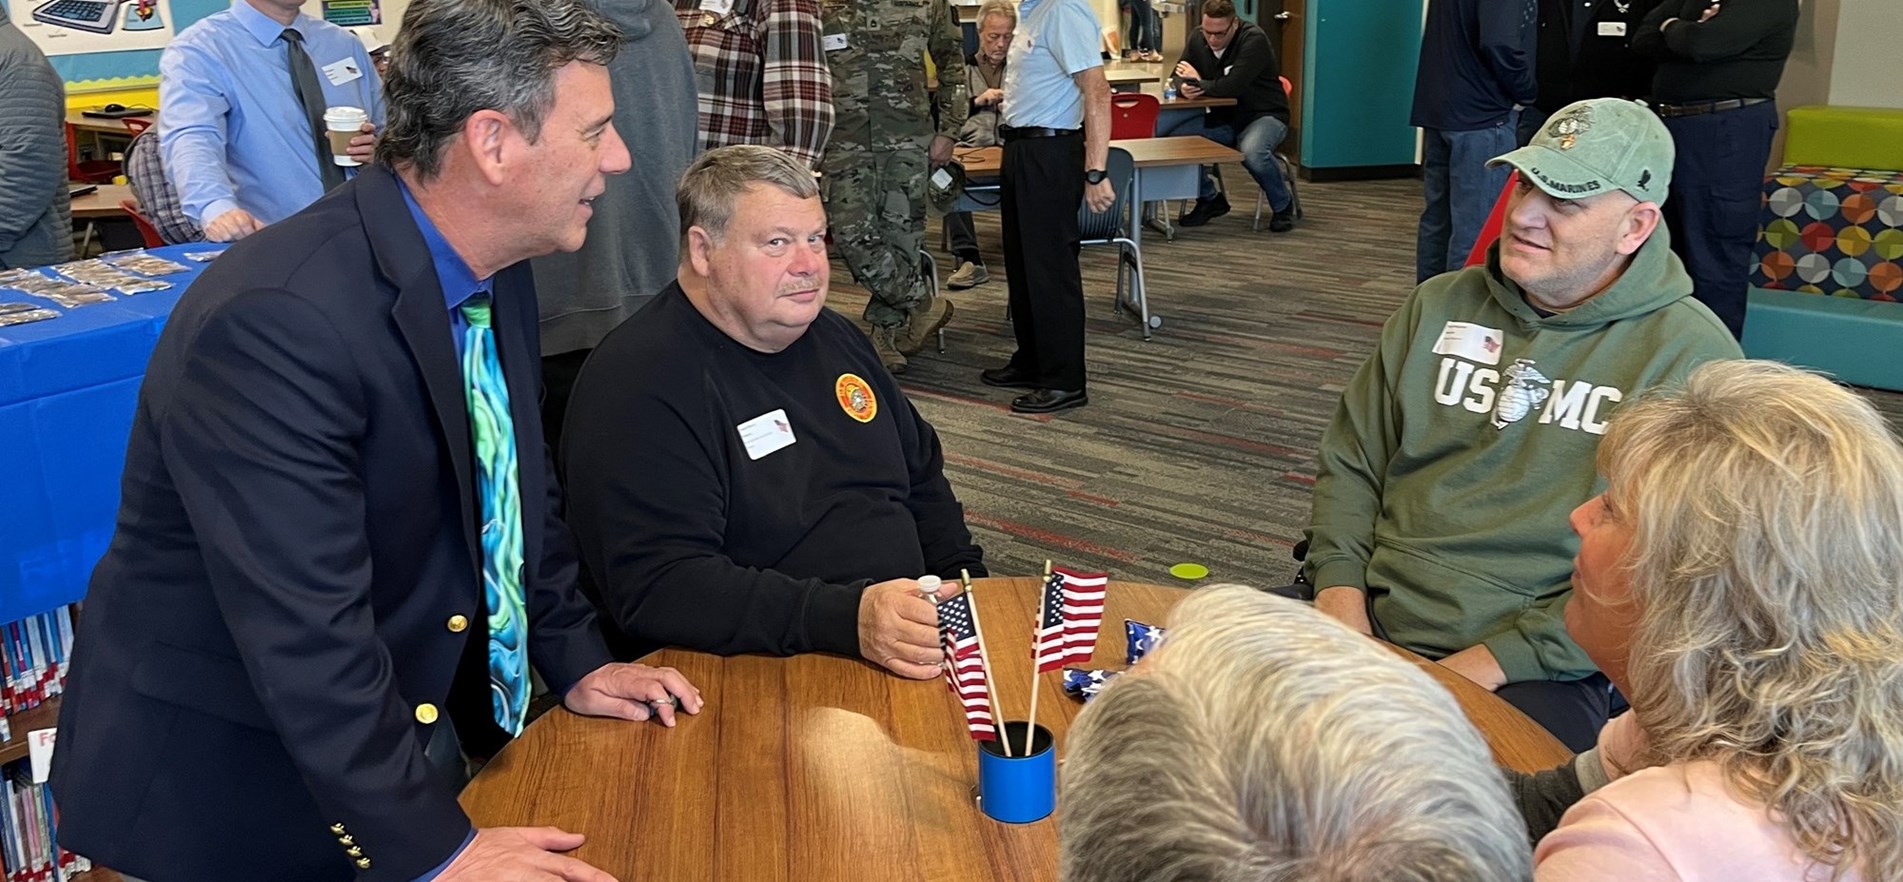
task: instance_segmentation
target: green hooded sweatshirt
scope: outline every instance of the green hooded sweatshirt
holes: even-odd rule
[[[1737,343],[1711,312],[1691,296],[1692,283],[1660,225],[1613,286],[1571,311],[1541,318],[1499,269],[1496,245],[1486,264],[1428,279],[1387,322],[1378,349],[1352,378],[1320,447],[1305,572],[1318,589],[1346,584],[1368,592],[1374,618],[1394,642],[1434,659],[1485,643],[1511,682],[1577,679],[1597,670],[1565,631],[1562,616],[1579,541],[1568,525],[1569,512],[1595,494],[1595,451],[1616,406],[1649,388],[1679,380],[1704,361],[1743,357]]]

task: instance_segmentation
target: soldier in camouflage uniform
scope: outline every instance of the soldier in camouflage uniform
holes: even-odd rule
[[[905,370],[907,354],[915,354],[952,316],[949,301],[932,302],[922,268],[928,172],[950,158],[955,138],[966,118],[969,105],[959,23],[946,0],[824,0],[822,11],[824,44],[833,82],[834,127],[822,162],[822,187],[835,245],[854,276],[871,294],[865,314],[882,361],[894,374]],[[934,130],[924,58],[928,51],[938,68],[938,127]]]

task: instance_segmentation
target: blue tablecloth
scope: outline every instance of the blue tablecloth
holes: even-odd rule
[[[0,328],[0,488],[0,622],[9,622],[75,601],[83,597],[90,574],[111,538],[118,505],[127,441],[143,374],[164,323],[185,289],[207,266],[185,258],[184,253],[222,250],[222,245],[201,243],[150,249],[150,253],[187,266],[189,272],[160,277],[174,287],[131,296],[114,293],[115,300],[67,309],[11,289],[0,289],[0,302],[28,302],[63,313],[58,319]]]

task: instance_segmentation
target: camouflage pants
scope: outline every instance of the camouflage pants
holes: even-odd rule
[[[870,292],[864,319],[878,327],[899,327],[928,299],[929,289],[923,277],[921,251],[925,243],[927,150],[923,145],[898,149],[829,149],[823,160],[824,198],[835,246],[857,282]]]

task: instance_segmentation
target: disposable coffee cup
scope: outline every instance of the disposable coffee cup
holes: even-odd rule
[[[1018,824],[1034,822],[1050,815],[1055,808],[1056,796],[1055,755],[1051,733],[1041,725],[1034,728],[1027,752],[1025,733],[1028,724],[1024,721],[1006,721],[1001,728],[1001,733],[1010,739],[1013,757],[1005,756],[1004,746],[996,741],[979,741],[979,776],[978,799],[981,812],[999,822]]]
[[[348,167],[362,165],[348,154],[350,141],[361,133],[361,127],[368,119],[367,113],[361,108],[349,106],[331,106],[325,111],[324,118],[332,154],[332,160],[335,165]]]

